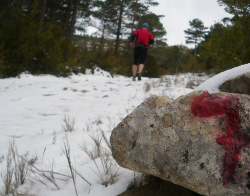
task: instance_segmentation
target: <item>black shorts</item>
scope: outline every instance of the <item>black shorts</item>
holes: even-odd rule
[[[140,59],[139,64],[144,64],[147,54],[148,48],[140,47],[135,47],[134,52],[134,65],[137,65],[138,63],[139,57]]]

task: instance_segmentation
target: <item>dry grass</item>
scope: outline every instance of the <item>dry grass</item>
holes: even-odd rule
[[[151,89],[151,85],[147,82],[145,82],[143,88],[145,93],[149,92]]]
[[[68,141],[68,137],[66,137],[66,142],[64,142],[64,149],[62,149],[63,152],[67,160],[69,169],[70,169],[71,177],[73,181],[74,186],[76,195],[78,196],[78,194],[76,186],[76,174],[78,175],[86,182],[90,185],[92,184],[88,182],[80,173],[75,170],[72,164],[70,153],[70,147]]]
[[[56,179],[58,179],[66,181],[66,180],[70,178],[70,176],[69,176],[54,172],[54,160],[51,165],[47,166],[45,166],[46,168],[46,170],[44,170],[40,169],[33,165],[30,166],[30,170],[34,175],[34,179],[52,190],[56,190],[49,184],[52,184],[57,190],[61,190],[60,189],[56,181]],[[61,178],[56,178],[55,176],[56,173]],[[62,179],[61,177],[65,177],[65,179]]]
[[[100,133],[95,134],[91,136],[90,136],[93,142],[92,148],[89,148],[89,145],[84,141],[82,145],[79,146],[80,149],[88,155],[91,160],[93,160],[96,167],[97,171],[93,171],[100,179],[101,180],[103,185],[106,187],[110,184],[114,183],[114,179],[119,175],[118,172],[119,168],[118,168],[116,163],[113,159],[111,152],[111,146],[108,141],[103,131]],[[108,149],[104,147],[103,148],[102,140],[104,140],[104,141],[108,147]],[[97,159],[100,158],[101,164],[101,166],[98,164]]]
[[[192,89],[196,86],[195,85],[193,80],[189,80],[187,83],[186,88],[188,88]]]
[[[76,194],[78,196],[77,190],[76,188],[75,175],[71,161],[70,154],[70,147],[68,141],[68,139],[66,139],[66,144],[64,141],[64,147],[63,152],[67,159],[69,168],[70,168],[71,175],[73,182]]]
[[[15,143],[15,141],[14,136],[10,142],[9,140],[9,145],[8,149],[7,160],[6,171],[4,175],[3,173],[4,185],[4,193],[0,193],[0,195],[14,195],[12,196],[18,195],[17,190],[18,186],[24,184],[29,176],[30,174],[29,166],[34,164],[37,160],[37,156],[33,156],[32,158],[28,159],[28,153],[22,156],[19,156]],[[24,160],[26,159],[27,161]]]
[[[65,125],[62,125],[63,130],[66,132],[71,132],[75,129],[74,128],[76,122],[74,118],[71,120],[69,116],[67,117],[65,116],[63,120],[64,124]]]

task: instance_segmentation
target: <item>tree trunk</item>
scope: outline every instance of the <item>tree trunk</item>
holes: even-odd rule
[[[48,20],[50,21],[54,21],[54,16],[53,15],[54,11],[54,7],[50,6],[48,9]]]
[[[195,42],[194,55],[195,59],[196,57],[196,48],[197,42],[197,38],[195,38]]]
[[[120,40],[121,28],[122,22],[123,8],[123,0],[119,1],[121,2],[120,9],[119,19],[117,32],[116,37],[115,53],[116,54],[118,54],[119,44],[120,46]]]
[[[69,29],[70,25],[69,26],[70,22],[70,14],[72,10],[72,0],[68,0],[68,5],[66,10],[66,14],[63,22],[64,26],[64,28],[66,28],[64,32],[64,37],[68,38],[69,36],[69,31],[70,27]]]
[[[68,36],[69,40],[72,40],[75,29],[75,25],[76,21],[78,8],[79,2],[79,0],[74,0],[74,7],[72,17],[70,22],[69,37]]]
[[[105,22],[103,25],[102,34],[100,42],[100,47],[102,47],[104,43],[104,39],[105,27]]]
[[[46,5],[46,0],[42,0],[41,10],[40,14],[39,23],[39,27],[38,31],[41,32],[42,28],[43,28],[44,20]]]
[[[134,30],[134,25],[137,12],[137,10],[138,0],[136,0],[136,4],[134,12],[134,16],[132,24],[131,37]],[[128,48],[128,54],[130,51],[130,42]]]

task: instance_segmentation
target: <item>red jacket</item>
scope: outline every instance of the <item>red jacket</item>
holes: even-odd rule
[[[145,45],[145,49],[146,47],[147,49],[149,44],[153,44],[154,42],[153,34],[146,29],[142,28],[144,29],[137,29],[133,34],[131,37],[131,41],[132,43],[134,39],[137,35],[137,39],[136,44],[139,44],[140,42]]]

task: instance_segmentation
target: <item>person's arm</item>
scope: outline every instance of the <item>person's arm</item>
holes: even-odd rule
[[[149,44],[154,44],[154,39],[152,33],[151,34],[149,40]]]
[[[134,42],[134,40],[137,35],[136,34],[132,34],[131,38],[130,43]]]
[[[133,44],[135,37],[137,37],[137,30],[132,34],[130,42],[130,46],[133,46],[134,42]]]
[[[149,44],[154,44],[154,39],[149,39]]]

